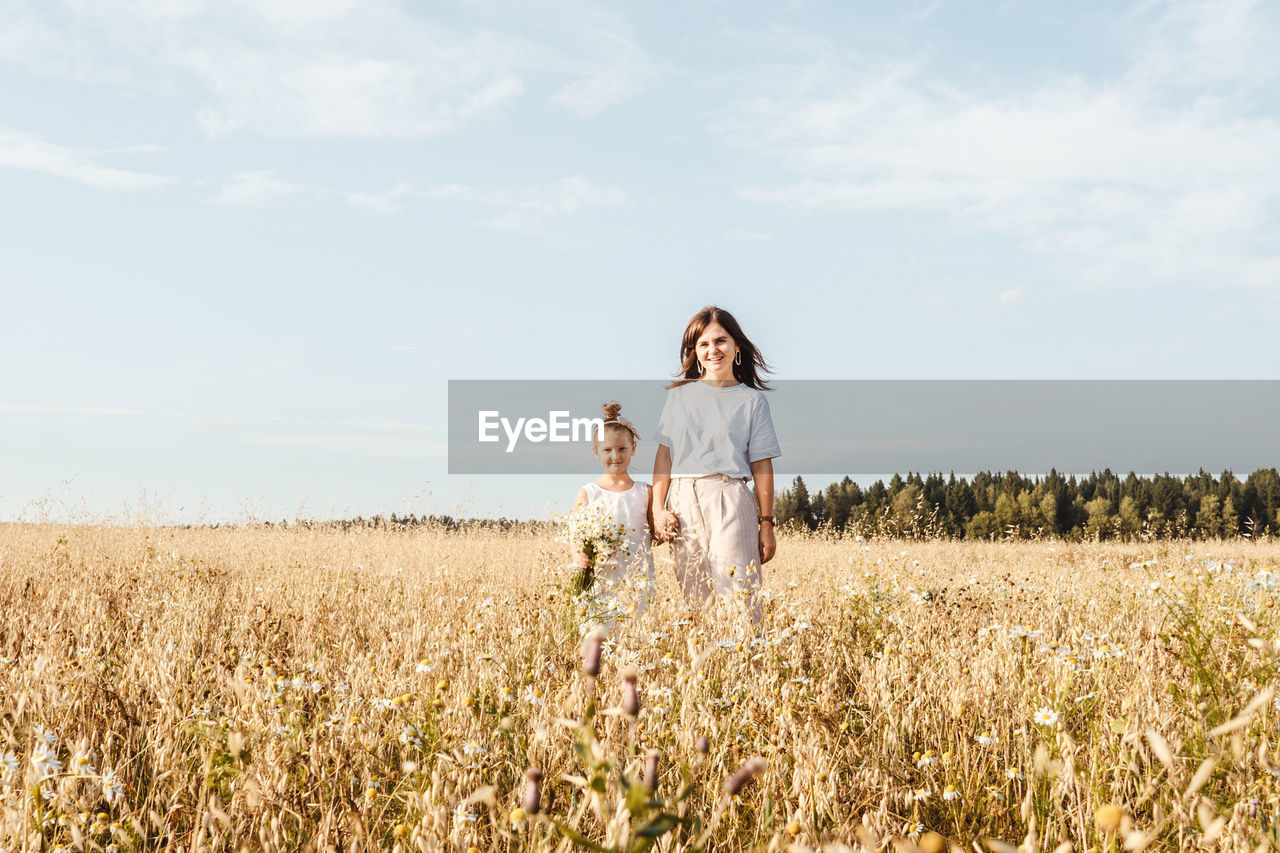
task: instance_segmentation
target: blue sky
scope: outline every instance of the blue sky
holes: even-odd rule
[[[444,469],[445,392],[447,379],[659,378],[672,372],[684,321],[708,302],[732,309],[783,378],[1278,378],[1273,328],[1280,311],[1279,10],[1255,2],[784,4],[397,3],[390,0],[0,0],[0,280],[6,312],[0,354],[0,517],[221,519],[414,511],[543,517],[571,500],[576,483],[528,478],[449,478]]]

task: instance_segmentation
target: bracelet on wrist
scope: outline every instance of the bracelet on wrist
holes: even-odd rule
[[[766,522],[776,526],[774,516],[770,515],[763,515],[759,517],[758,523],[762,524]]]

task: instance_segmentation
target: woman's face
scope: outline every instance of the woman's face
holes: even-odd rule
[[[701,377],[705,380],[731,381],[735,379],[733,371],[734,359],[738,352],[738,347],[730,335],[720,324],[712,322],[704,330],[695,343],[695,353],[698,361],[705,371]]]

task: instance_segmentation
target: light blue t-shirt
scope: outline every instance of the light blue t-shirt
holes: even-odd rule
[[[693,381],[669,390],[654,438],[657,443],[671,448],[672,477],[693,477],[719,473],[744,478],[751,477],[750,463],[780,456],[780,448],[776,437],[768,403],[763,393],[744,384],[727,387],[713,386],[700,381]]]

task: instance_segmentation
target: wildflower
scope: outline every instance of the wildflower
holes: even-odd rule
[[[949,801],[954,801],[960,799],[961,795],[954,785],[950,784],[946,786],[942,795],[943,799]]]
[[[71,766],[74,773],[82,775],[96,775],[96,772],[92,766],[89,756],[84,752],[78,750],[73,756],[71,762]]]
[[[417,749],[422,747],[421,732],[417,727],[410,725],[404,725],[399,736],[399,740],[403,745]]]
[[[485,748],[473,741],[468,741],[463,744],[462,749],[465,755],[470,756],[478,754],[483,754],[487,752]]]
[[[912,801],[923,801],[928,799],[932,794],[931,790],[924,788],[913,790],[910,797]]]
[[[541,811],[540,796],[540,789],[543,773],[538,767],[528,768],[526,775],[526,783],[523,801],[523,810],[530,815],[536,815]]]
[[[1018,771],[1012,768],[1007,768],[1005,774],[1007,779],[1012,780],[1021,780],[1025,779],[1025,775]]]
[[[935,763],[937,759],[930,748],[923,753],[915,753],[916,764],[919,769]]]
[[[536,706],[540,706],[544,704],[543,694],[540,690],[528,684],[525,692],[524,699],[531,704]]]
[[[944,838],[938,833],[933,831],[928,831],[919,841],[919,846],[923,853],[944,853],[947,849],[947,844]]]
[[[119,801],[123,798],[124,790],[123,784],[119,778],[113,770],[105,767],[100,777],[100,782],[102,789],[102,796],[109,804],[113,804]]]
[[[35,745],[30,759],[32,766],[36,771],[40,780],[63,772],[63,767],[52,747],[43,741],[38,741]]]
[[[1042,707],[1035,712],[1034,720],[1037,724],[1047,726],[1055,725],[1059,719],[1059,713],[1051,709]]]
[[[287,726],[282,725],[274,728],[273,732],[277,738],[283,738],[288,737],[292,730]]]
[[[981,745],[986,746],[993,746],[998,742],[998,738],[994,736],[988,731],[985,731],[980,735],[974,739]]]
[[[637,673],[632,667],[623,672],[624,682],[622,708],[629,716],[636,717],[640,709],[640,701],[636,685]]]
[[[606,636],[602,630],[597,629],[588,635],[583,656],[583,673],[589,677],[594,678],[599,674],[603,642]]]
[[[659,699],[671,699],[673,695],[673,691],[668,687],[657,687],[649,689],[649,696]]]
[[[20,765],[20,761],[15,753],[11,751],[5,751],[0,757],[0,777],[6,777],[17,771]]]
[[[904,825],[903,830],[904,834],[913,839],[917,839],[924,830],[923,824],[918,822],[909,822]]]
[[[1261,570],[1255,575],[1250,587],[1255,590],[1274,590],[1277,586],[1277,577],[1275,572],[1270,570]]]
[[[727,796],[734,796],[738,794],[744,785],[748,782],[766,766],[764,759],[754,756],[745,763],[731,776],[725,782],[724,786]]]
[[[1115,833],[1120,827],[1123,816],[1123,812],[1119,806],[1113,803],[1109,803],[1099,807],[1095,813],[1095,822],[1098,828],[1105,833]]]
[[[49,747],[54,747],[58,742],[58,736],[53,732],[38,724],[33,729],[33,735],[37,742],[42,742]]]
[[[651,792],[656,790],[658,777],[660,753],[658,750],[650,749],[647,754],[643,778],[644,785]]]

